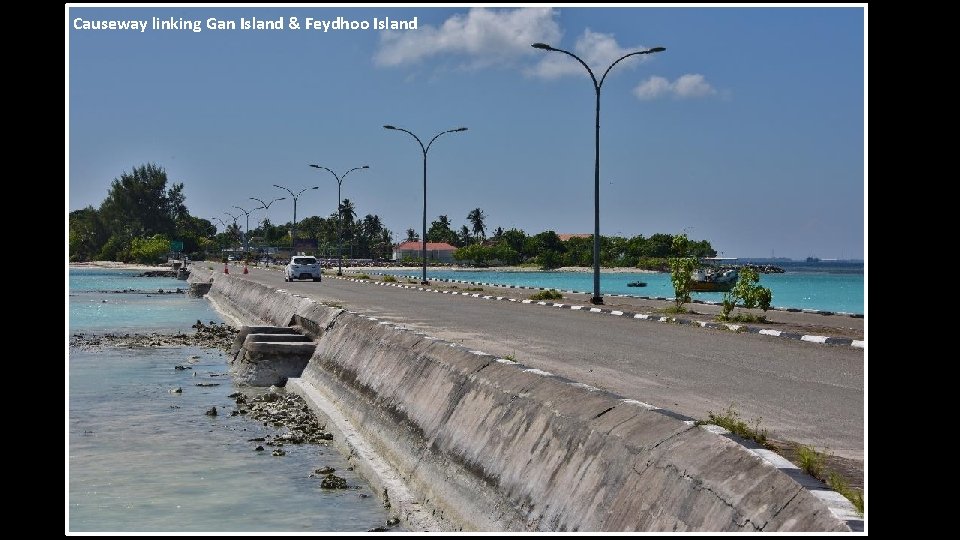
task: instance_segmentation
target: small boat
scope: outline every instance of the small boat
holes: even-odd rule
[[[646,287],[648,283],[641,281],[635,281],[627,284],[628,287]]]
[[[737,282],[739,275],[737,269],[729,269],[722,272],[711,268],[699,268],[692,273],[690,284],[690,290],[697,292],[726,292],[731,290]]]

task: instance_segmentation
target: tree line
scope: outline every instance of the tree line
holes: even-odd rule
[[[593,262],[593,236],[573,237],[563,241],[555,231],[546,231],[529,237],[523,230],[513,228],[505,231],[499,229],[489,241],[465,244],[453,254],[458,261],[468,261],[481,265],[497,262],[504,264],[518,264],[533,263],[545,270],[564,266],[591,266]],[[662,271],[669,271],[669,258],[673,256],[672,235],[659,233],[646,237],[639,235],[630,238],[600,235],[600,262],[602,266],[634,267]],[[696,257],[713,257],[717,254],[708,240],[690,242],[689,253]]]
[[[163,259],[171,250],[171,241],[177,240],[183,243],[182,252],[194,260],[219,255],[221,250],[238,248],[242,243],[244,234],[249,234],[251,251],[260,246],[290,247],[293,223],[274,224],[268,219],[256,220],[256,214],[251,215],[251,230],[245,231],[245,217],[229,222],[219,218],[224,226],[220,233],[210,220],[190,215],[186,205],[183,183],[169,183],[166,171],[160,166],[152,163],[136,167],[113,180],[106,197],[97,209],[92,206],[70,212],[68,240],[70,261],[109,260],[128,262],[155,263]],[[392,250],[392,233],[384,227],[379,216],[370,213],[358,219],[354,203],[345,198],[327,218],[313,216],[302,219],[296,225],[297,238],[316,240],[320,254],[336,256],[338,243],[338,217],[342,218],[342,240],[345,256],[359,258],[390,258]]]
[[[169,183],[166,170],[153,163],[136,167],[113,180],[106,197],[97,209],[91,206],[69,213],[69,255],[71,261],[104,260],[155,263],[169,253],[171,240],[183,242],[183,253],[194,259],[220,255],[221,250],[241,247],[245,228],[245,216],[233,221],[218,218],[224,227],[220,233],[210,220],[191,215],[187,209],[183,183]],[[454,255],[458,261],[479,265],[498,264],[535,264],[544,268],[567,266],[589,266],[593,264],[593,237],[573,237],[564,241],[552,230],[529,236],[521,229],[496,227],[488,238],[487,216],[481,208],[475,208],[466,215],[467,223],[456,229],[448,215],[439,215],[427,231],[427,242],[444,242],[459,248]],[[391,259],[394,236],[376,213],[359,217],[353,201],[345,198],[328,217],[311,216],[296,222],[296,238],[315,240],[319,256],[337,256],[339,223],[344,256],[350,258]],[[640,235],[629,238],[601,235],[601,264],[605,266],[639,267],[667,271],[672,253],[673,235],[659,233],[646,237]],[[252,214],[248,241],[253,250],[258,246],[291,247],[293,223],[275,224]],[[695,257],[711,257],[717,254],[708,240],[688,241],[688,253]],[[419,235],[412,229],[407,229],[406,241],[420,241]]]

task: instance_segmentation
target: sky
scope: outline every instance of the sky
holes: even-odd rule
[[[445,213],[458,229],[474,207],[484,210],[488,230],[518,228],[528,232],[593,232],[595,91],[585,68],[565,54],[531,48],[539,41],[575,53],[600,75],[618,56],[658,46],[667,51],[626,59],[610,71],[601,90],[600,169],[600,234],[627,236],[685,232],[693,239],[708,239],[724,257],[863,258],[865,247],[865,8],[762,7],[531,7],[519,9],[472,7],[147,7],[97,8],[75,5],[66,7],[66,95],[67,211],[101,204],[113,179],[150,161],[165,168],[171,181],[183,182],[190,214],[212,220],[260,205],[249,199],[288,198],[251,214],[251,228],[264,216],[279,224],[293,219],[293,203],[275,183],[295,190],[320,185],[300,196],[296,216],[328,215],[336,210],[337,181],[329,172],[308,167],[315,162],[340,173],[367,164],[344,178],[342,196],[354,202],[358,215],[377,214],[400,241],[409,227],[420,232],[423,200],[423,154],[412,136],[381,127],[388,123],[416,133],[425,144],[438,132],[463,126],[469,131],[445,134],[435,141],[427,156],[427,223]],[[417,29],[374,29],[374,20],[413,21]],[[147,30],[110,28],[109,21],[147,20]],[[284,23],[279,29],[241,29],[241,22],[254,20]],[[352,21],[358,28],[306,27],[308,21]],[[210,20],[237,24],[237,29],[208,29]],[[153,18],[178,23],[174,29],[154,29]]]

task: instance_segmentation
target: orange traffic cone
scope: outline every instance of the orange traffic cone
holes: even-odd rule
[[[243,271],[243,274],[248,274],[249,272],[247,266],[247,264],[245,263]]]
[[[224,264],[224,268],[223,273],[225,274],[229,274],[228,264],[226,261]]]

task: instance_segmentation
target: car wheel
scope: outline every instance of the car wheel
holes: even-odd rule
[[[320,282],[321,280],[321,278],[317,277],[319,278],[313,278],[313,281],[316,282]]]

